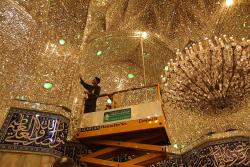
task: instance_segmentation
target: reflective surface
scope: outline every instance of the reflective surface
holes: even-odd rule
[[[249,2],[244,0],[235,2],[229,9],[224,1],[208,0],[197,1],[159,0],[120,0],[115,2],[111,0],[62,0],[58,1],[46,0],[0,0],[0,83],[1,88],[0,93],[2,100],[0,104],[0,109],[3,114],[1,118],[1,124],[9,107],[11,98],[26,99],[38,102],[49,103],[66,106],[73,110],[71,117],[74,127],[77,126],[77,121],[82,110],[83,96],[83,90],[79,84],[79,73],[88,82],[94,75],[102,78],[101,84],[103,92],[115,91],[145,84],[157,83],[168,60],[174,56],[174,52],[178,47],[182,50],[184,46],[207,36],[223,34],[233,35],[237,37],[249,37]],[[52,89],[45,89],[44,84],[49,82],[53,84]],[[137,32],[147,32],[143,33],[139,37]],[[134,95],[127,95],[133,99]],[[127,76],[133,74],[133,78]]]

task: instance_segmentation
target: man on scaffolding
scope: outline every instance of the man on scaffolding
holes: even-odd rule
[[[85,106],[84,113],[86,113],[95,112],[96,110],[96,103],[98,96],[99,98],[101,88],[98,84],[100,83],[100,78],[96,77],[92,80],[92,85],[90,85],[84,82],[80,76],[80,81],[81,85],[88,91],[84,91],[85,94],[87,94],[87,97],[85,99]]]

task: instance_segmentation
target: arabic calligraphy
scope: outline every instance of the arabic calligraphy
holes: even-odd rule
[[[243,138],[231,138],[218,141],[214,141],[196,148],[189,152],[183,155],[173,155],[171,154],[167,155],[165,159],[158,162],[155,162],[147,166],[150,167],[170,167],[168,166],[175,167],[237,167],[250,166],[250,140]]]
[[[74,160],[75,164],[80,167],[87,167],[87,164],[85,164],[81,162],[80,161],[80,156],[86,155],[87,154],[91,151],[87,146],[82,144],[82,143],[75,141],[68,141],[68,143],[67,141],[63,147],[63,155],[67,157],[69,157]]]
[[[188,166],[216,166],[214,167],[221,166],[233,167],[238,166],[250,166],[250,141],[236,141],[234,142],[227,143],[223,143],[216,145],[210,146],[203,149],[200,149],[191,154],[186,160],[187,162],[188,160]]]
[[[158,162],[156,162],[147,166],[148,167],[170,167],[168,166],[175,167],[185,167],[184,162],[183,164],[181,156],[177,156],[174,158],[170,155],[164,160],[162,160]]]
[[[45,148],[54,149],[64,144],[66,140],[68,131],[69,121],[68,119],[60,115],[49,113],[39,112],[31,110],[22,109],[18,109],[12,108],[9,113],[7,117],[1,130],[2,136],[0,143],[5,145],[26,146],[41,147]]]

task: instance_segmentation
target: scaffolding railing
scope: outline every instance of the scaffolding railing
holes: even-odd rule
[[[97,110],[106,110],[116,108],[120,108],[122,107],[136,105],[142,103],[156,101],[161,101],[161,97],[160,84],[156,84],[152,85],[146,86],[132,88],[124,90],[114,92],[110,93],[101,94],[98,99],[97,104]]]

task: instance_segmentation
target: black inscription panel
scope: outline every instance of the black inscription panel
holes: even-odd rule
[[[63,145],[65,144],[68,132],[69,123],[69,119],[63,116],[56,114],[41,112],[30,110],[25,109],[11,108],[9,112],[1,129],[0,136],[0,149],[9,150],[13,150],[35,152],[42,152],[54,154],[61,155]]]

